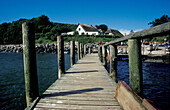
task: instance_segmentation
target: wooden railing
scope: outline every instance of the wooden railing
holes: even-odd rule
[[[98,47],[98,52],[99,58],[103,64],[103,66],[107,67],[106,56],[106,49],[108,45],[110,49],[110,75],[116,82],[117,80],[117,43],[123,42],[128,40],[128,47],[129,65],[129,76],[130,86],[134,92],[141,96],[143,95],[143,78],[142,69],[141,52],[141,39],[146,38],[158,37],[159,36],[170,35],[170,22],[166,23],[164,23],[164,24],[140,31],[124,37],[118,39],[107,43]]]

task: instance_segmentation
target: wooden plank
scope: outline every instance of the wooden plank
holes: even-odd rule
[[[88,54],[80,60],[79,60],[77,64],[73,65],[62,77],[51,85],[43,94],[38,104],[36,105],[35,110],[58,109],[85,109],[92,110],[97,109],[101,110],[106,109],[112,109],[121,110],[120,106],[117,101],[114,97],[114,93],[116,88],[116,84],[110,77],[106,70],[102,65],[98,58],[97,54]]]
[[[86,105],[86,106],[72,105],[65,105],[57,104],[59,105],[55,104],[41,104],[41,103],[36,106],[38,107],[34,109],[37,110],[44,110],[51,109],[49,110],[54,109],[63,109],[61,110],[65,109],[69,110],[67,109],[71,110],[69,109],[74,109],[78,110],[80,109],[83,110],[81,109],[88,110],[96,110],[94,109],[101,110],[110,110],[108,109],[113,110],[120,110],[121,109],[120,106],[90,106]]]

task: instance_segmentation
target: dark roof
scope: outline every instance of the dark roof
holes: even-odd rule
[[[95,26],[83,24],[81,23],[78,24],[81,25],[83,29],[87,32],[99,32],[99,31]]]
[[[107,34],[111,33],[115,36],[119,36],[122,37],[123,35],[117,30],[113,29],[109,29],[104,33]]]

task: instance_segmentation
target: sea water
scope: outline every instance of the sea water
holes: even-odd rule
[[[14,109],[17,110],[22,110],[26,107],[25,92],[24,71],[23,62],[23,57],[22,53],[0,53],[0,109],[3,110],[9,109],[8,110]],[[170,107],[170,68],[169,70],[170,65],[169,64],[161,63],[155,63],[143,62],[143,79],[144,93],[144,97],[153,101],[156,105],[162,109],[168,110]],[[39,88],[39,93],[42,94],[57,78],[58,77],[57,72],[58,71],[57,66],[57,55],[55,54],[49,54],[44,53],[40,54],[37,54],[37,68]],[[128,61],[118,61],[118,80],[124,81],[129,84],[129,72]],[[69,54],[65,54],[65,68],[66,70],[70,68],[70,56]],[[76,56],[76,62],[77,60],[77,54]],[[108,64],[108,68],[109,70],[109,66]]]

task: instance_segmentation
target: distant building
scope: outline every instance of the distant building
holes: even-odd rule
[[[117,36],[122,37],[123,35],[117,30],[113,29],[109,29],[104,33],[107,35]]]
[[[79,23],[77,29],[76,30],[79,34],[80,35],[99,35],[103,34],[102,30],[100,29],[98,29],[94,26],[85,24]]]

